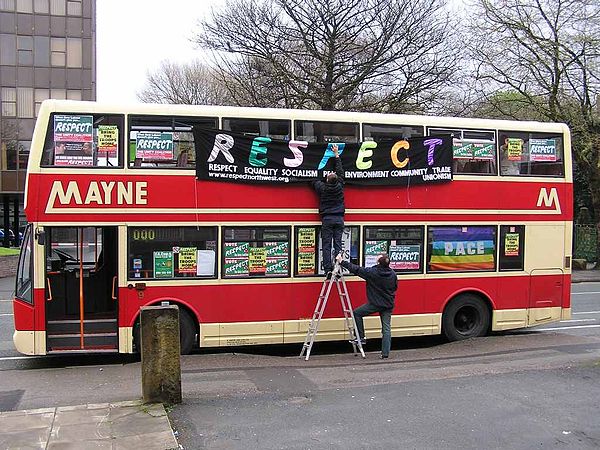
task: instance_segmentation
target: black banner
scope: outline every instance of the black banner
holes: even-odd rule
[[[361,143],[309,143],[305,141],[282,141],[260,136],[253,137],[221,130],[195,128],[194,133],[196,152],[196,174],[198,179],[247,183],[281,183],[304,182],[322,178],[335,167],[333,147],[337,145],[345,173],[345,182],[349,184],[382,185],[400,185],[447,182],[452,180],[452,138],[446,135],[382,141],[365,141]]]

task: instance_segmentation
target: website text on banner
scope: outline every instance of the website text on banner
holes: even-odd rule
[[[327,162],[334,157],[333,146],[337,145],[345,169],[345,180],[346,184],[397,185],[447,182],[452,180],[452,138],[448,136],[430,136],[417,138],[356,143],[331,142],[325,143],[310,143],[306,141],[283,141],[261,136],[253,137],[221,130],[201,129],[194,132],[196,143],[196,174],[198,179],[247,183],[284,183],[310,181],[325,176],[333,166]]]

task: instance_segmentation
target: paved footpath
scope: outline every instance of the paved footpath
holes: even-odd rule
[[[159,450],[179,448],[162,404],[143,405],[140,401],[84,405],[9,412],[0,412],[0,449],[128,449]]]

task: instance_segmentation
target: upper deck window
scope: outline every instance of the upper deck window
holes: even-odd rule
[[[41,162],[41,166],[72,167],[122,167],[123,129],[124,119],[122,115],[73,113],[53,113],[50,118]]]
[[[254,136],[263,136],[278,140],[290,140],[291,132],[291,122],[288,120],[272,120],[245,118],[223,118],[223,129],[234,132]]]
[[[359,141],[359,125],[356,123],[330,122],[308,121],[295,121],[295,139],[311,142],[338,142],[355,143]]]
[[[428,134],[431,135],[451,134],[453,138],[453,172],[456,174],[476,174],[493,175],[497,174],[496,143],[495,132],[490,130],[478,130],[451,128],[428,128]]]
[[[369,140],[378,141],[396,139],[407,139],[415,137],[419,137],[424,135],[424,130],[422,126],[405,125],[397,124],[399,125],[381,124],[363,124],[363,140]]]
[[[499,131],[500,151],[500,174],[504,176],[517,176],[522,175],[535,176],[564,177],[564,154],[563,139],[561,134],[517,132],[513,131]]]
[[[217,118],[160,116],[130,116],[129,143],[128,161],[130,167],[159,168],[186,168],[190,169],[195,167],[195,150],[194,129],[199,128],[216,128]]]

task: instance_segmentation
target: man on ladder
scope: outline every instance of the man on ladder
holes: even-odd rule
[[[381,358],[385,359],[389,357],[391,345],[391,316],[394,304],[397,288],[397,277],[395,272],[389,266],[390,261],[387,253],[381,253],[377,259],[378,264],[369,268],[361,267],[350,262],[344,261],[341,255],[336,256],[336,262],[344,268],[366,280],[366,290],[367,302],[353,311],[353,316],[355,320],[357,334],[360,339],[359,343],[363,346],[366,343],[364,329],[363,317],[378,312],[380,316],[382,331],[382,349]]]

